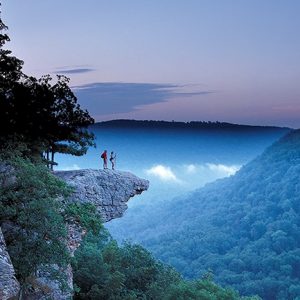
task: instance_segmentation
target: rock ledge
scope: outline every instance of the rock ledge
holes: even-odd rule
[[[94,204],[101,215],[103,222],[105,222],[122,216],[127,208],[126,202],[132,197],[148,189],[149,185],[148,181],[140,178],[128,172],[115,171],[109,170],[104,170],[82,169],[83,170],[67,171],[58,171],[54,172],[55,175],[65,181],[69,185],[73,187],[74,191],[69,200],[73,202],[88,203]]]

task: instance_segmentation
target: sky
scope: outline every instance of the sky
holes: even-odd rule
[[[221,121],[246,124],[286,126],[300,128],[300,1],[296,0],[139,0],[87,0],[83,1],[75,0],[2,0],[2,18],[8,27],[11,41],[7,46],[15,56],[25,61],[24,72],[33,76],[63,74],[71,78],[70,83],[82,107],[87,109],[97,121],[123,118],[138,119],[189,121]]]

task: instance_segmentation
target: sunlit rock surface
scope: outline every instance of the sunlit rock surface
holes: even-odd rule
[[[122,216],[127,208],[126,202],[132,197],[148,189],[149,185],[148,181],[140,178],[128,172],[115,171],[111,170],[102,170],[82,169],[84,170],[66,171],[56,171],[54,174],[62,179],[75,189],[69,200],[71,201],[85,203],[90,203],[94,204],[101,215],[103,222],[105,222]]]

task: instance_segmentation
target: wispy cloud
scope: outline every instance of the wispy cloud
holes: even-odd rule
[[[164,181],[172,181],[179,182],[179,180],[171,169],[172,168],[165,166],[161,165],[157,165],[145,171],[148,173],[146,174],[155,176]]]
[[[186,173],[191,174],[193,174],[197,172],[197,168],[196,165],[192,164],[188,164],[190,165],[186,165],[184,166],[185,168]]]
[[[234,175],[240,168],[240,167],[235,165],[229,166],[221,164],[215,164],[207,163],[206,166],[212,171],[217,172],[223,174],[227,176]]]
[[[201,165],[193,164],[185,165],[183,166],[185,174],[192,174],[201,173],[205,172],[210,171],[217,174],[217,175],[222,177],[234,175],[240,168],[242,166],[233,165],[215,164],[211,163],[208,163],[204,164],[199,164]]]
[[[143,105],[147,105],[167,101],[172,98],[177,97],[186,97],[198,95],[206,95],[212,93],[212,91],[202,90],[195,91],[195,87],[191,87],[183,85],[171,84],[145,83],[133,83],[111,82],[99,82],[78,86],[74,86],[73,89],[81,105],[93,114],[96,115],[102,115],[114,113],[127,113],[132,111]],[[192,88],[194,90],[188,90]]]
[[[95,71],[94,69],[90,68],[69,68],[65,69],[57,69],[52,73],[65,74],[77,74],[86,73],[90,72]]]
[[[172,165],[172,167],[161,164],[157,164],[150,168],[145,170],[145,173],[155,177],[162,181],[172,183],[178,183],[182,186],[191,183],[195,185],[194,188],[207,182],[216,180],[216,179],[230,176],[235,174],[239,170],[241,166],[209,163],[202,164],[198,164],[176,165]]]

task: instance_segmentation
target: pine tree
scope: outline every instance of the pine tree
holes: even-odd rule
[[[94,123],[94,119],[89,114],[86,110],[81,109],[76,97],[69,86],[69,79],[64,76],[57,76],[56,82],[48,75],[44,76],[39,79],[32,76],[28,76],[22,72],[23,61],[11,55],[11,51],[4,48],[5,44],[10,40],[6,33],[7,27],[0,17],[0,28],[1,32],[0,37],[0,138],[2,143],[13,136],[16,136],[23,141],[30,144],[33,153],[39,156],[42,152],[46,153],[46,157],[49,165],[53,166],[54,162],[54,154],[57,152],[66,153],[79,156],[85,154],[89,146],[94,146],[94,135],[87,130],[88,126]]]

